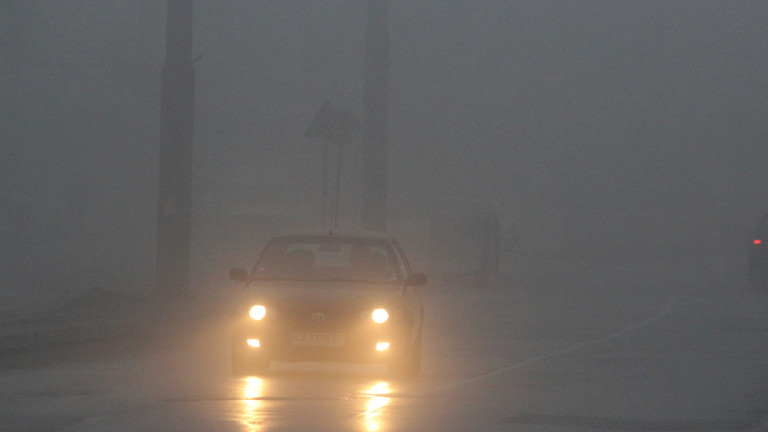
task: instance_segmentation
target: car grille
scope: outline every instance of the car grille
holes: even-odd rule
[[[314,329],[347,328],[354,325],[360,321],[360,317],[359,313],[342,310],[313,308],[311,309],[306,309],[286,311],[282,311],[281,316],[285,323],[295,328]]]

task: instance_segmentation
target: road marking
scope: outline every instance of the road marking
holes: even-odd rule
[[[535,363],[572,352],[588,346],[595,345],[609,341],[625,334],[645,327],[663,318],[671,312],[677,300],[675,299],[665,304],[657,314],[639,323],[623,328],[598,339],[590,340],[578,343],[565,348],[559,349],[543,355],[527,359],[475,377],[450,383],[434,389],[424,391],[418,394],[418,397],[426,397],[443,391],[486,380],[502,374],[512,370],[520,369],[531,365]]]
[[[523,414],[501,419],[500,424],[560,426],[571,428],[576,428],[646,432],[660,432],[669,431],[692,432],[723,431],[732,431],[754,430],[760,426],[759,422],[754,419],[706,419],[654,420],[609,418],[589,417],[565,415],[553,415]]]

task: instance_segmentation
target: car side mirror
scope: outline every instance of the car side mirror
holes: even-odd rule
[[[247,270],[243,268],[232,268],[229,272],[229,277],[230,279],[235,281],[246,282],[249,280],[249,276]]]
[[[412,273],[407,276],[405,283],[406,286],[421,286],[426,285],[427,281],[427,276],[422,273]]]

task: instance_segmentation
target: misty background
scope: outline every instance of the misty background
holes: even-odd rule
[[[431,200],[453,198],[491,202],[503,212],[505,250],[532,258],[673,259],[679,254],[742,254],[749,230],[767,209],[768,111],[768,3],[761,1],[500,1],[390,0],[389,217],[393,226],[421,227]],[[165,52],[165,1],[0,0],[0,291],[1,311],[98,287],[141,293],[153,290],[157,208],[160,78]],[[269,230],[316,225],[319,219],[322,144],[303,135],[323,100],[361,112],[365,2],[348,0],[218,1],[195,0],[193,53],[196,75],[192,286],[196,291],[223,287],[228,266],[247,265]],[[359,208],[355,147],[346,151],[341,211],[347,226],[353,226]]]

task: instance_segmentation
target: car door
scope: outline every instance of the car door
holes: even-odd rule
[[[401,293],[404,305],[411,320],[411,340],[414,341],[420,334],[423,321],[423,307],[421,293],[419,287],[409,286],[405,285],[405,281],[413,272],[409,262],[404,252],[397,242],[393,239],[392,246],[397,263],[400,267],[401,271],[405,278],[402,282]]]

